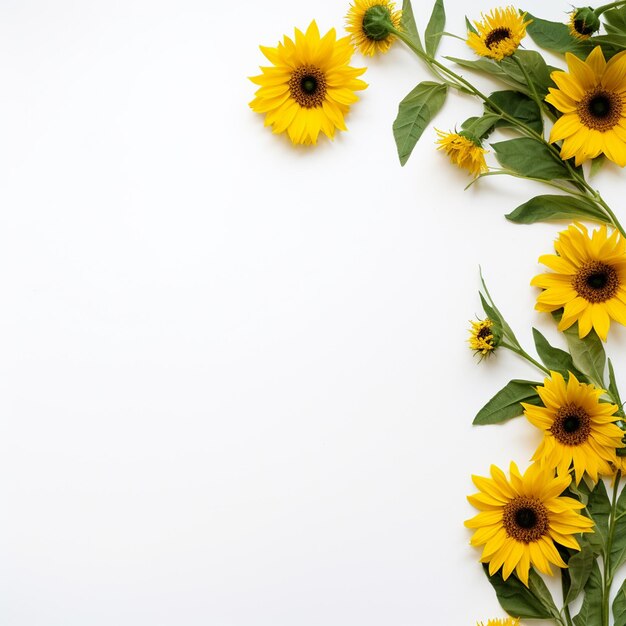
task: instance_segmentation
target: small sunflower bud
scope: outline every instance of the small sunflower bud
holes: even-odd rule
[[[374,41],[378,41],[386,39],[392,32],[394,28],[392,21],[390,12],[388,6],[379,5],[375,5],[367,9],[363,18],[362,27],[367,38]]]
[[[496,324],[491,319],[487,318],[483,320],[471,321],[472,326],[469,330],[470,334],[468,341],[471,349],[478,355],[480,355],[480,360],[490,355],[498,346],[501,340],[501,334]]]
[[[588,39],[591,35],[599,30],[601,25],[599,17],[591,7],[583,7],[581,8],[576,8],[570,15],[570,25],[569,23],[570,34],[577,39]]]

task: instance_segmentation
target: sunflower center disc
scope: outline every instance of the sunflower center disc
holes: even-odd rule
[[[478,339],[486,339],[492,335],[491,329],[488,327],[483,327],[478,331],[477,335],[476,335]]]
[[[298,67],[292,74],[289,83],[290,95],[301,107],[306,108],[321,107],[324,101],[327,89],[325,75],[319,68],[309,65]]]
[[[619,285],[619,278],[616,270],[613,266],[597,261],[592,261],[581,267],[573,279],[572,285],[578,295],[591,303],[597,303],[604,302],[612,298],[616,295]]]
[[[557,441],[563,445],[570,446],[577,446],[586,442],[591,432],[590,417],[584,409],[575,405],[568,404],[560,408],[557,412],[552,426],[550,431]]]
[[[585,20],[581,19],[575,19],[573,23],[574,29],[581,35],[585,37],[591,35],[594,31],[591,26],[587,26]]]
[[[622,97],[617,93],[611,92],[601,88],[597,88],[592,91],[586,93],[577,106],[577,113],[582,124],[589,128],[603,132],[610,130],[618,124],[622,118],[623,108],[623,104]]]
[[[503,508],[503,525],[508,536],[518,541],[525,543],[530,543],[538,540],[549,531],[549,521],[547,509],[539,500],[531,497],[519,496],[511,501]]]
[[[497,44],[502,41],[511,38],[512,34],[510,29],[505,27],[498,27],[490,32],[485,39],[485,45],[490,49]]]

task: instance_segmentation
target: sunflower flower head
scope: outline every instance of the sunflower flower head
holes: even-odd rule
[[[560,233],[555,244],[556,255],[543,255],[538,260],[554,272],[535,275],[530,284],[544,290],[537,296],[536,311],[551,312],[564,309],[558,327],[562,332],[578,321],[579,338],[585,337],[593,328],[602,340],[606,341],[612,319],[626,326],[626,241],[615,229],[610,235],[605,224],[590,234],[585,226],[576,222]]]
[[[596,483],[600,474],[608,475],[612,473],[611,465],[617,463],[616,448],[622,446],[623,431],[616,423],[617,405],[599,401],[606,392],[589,384],[579,382],[573,373],[569,373],[567,383],[560,373],[551,371],[551,378],[545,378],[544,385],[536,388],[543,404],[538,406],[522,402],[524,412],[530,423],[544,431],[544,437],[533,457],[547,470],[555,470],[562,475],[573,469],[577,485],[585,473]]]
[[[347,23],[346,30],[351,36],[354,45],[363,55],[372,56],[377,53],[387,53],[395,38],[393,31],[399,29],[400,25],[402,12],[395,9],[395,4],[387,0],[356,0],[350,8],[346,17]]]
[[[274,133],[286,132],[294,144],[316,144],[320,132],[332,139],[337,129],[346,130],[344,119],[351,105],[359,99],[354,92],[367,88],[367,84],[357,77],[365,72],[365,68],[355,68],[348,65],[354,50],[348,37],[337,39],[334,28],[322,37],[314,20],[304,34],[296,28],[294,40],[286,36],[276,48],[260,47],[263,53],[273,65],[261,68],[262,74],[249,79],[260,86],[249,106],[256,112],[265,114],[265,126],[272,126]]]
[[[469,32],[466,42],[478,55],[499,61],[506,57],[511,56],[516,51],[526,34],[526,27],[531,21],[525,21],[526,13],[520,14],[514,7],[508,7],[504,9],[500,8],[492,10],[488,15],[482,14],[482,21],[473,23],[477,32]]]
[[[480,492],[468,497],[468,501],[479,510],[478,514],[465,522],[465,527],[475,530],[470,543],[475,546],[484,546],[480,562],[487,563],[490,577],[501,569],[503,579],[507,580],[514,570],[523,584],[528,586],[529,571],[531,566],[548,575],[552,575],[551,563],[561,568],[567,567],[558,552],[554,542],[577,551],[581,549],[575,536],[579,533],[592,531],[593,521],[577,512],[584,508],[584,504],[572,498],[560,496],[572,482],[569,473],[555,475],[534,462],[522,476],[514,462],[510,464],[510,479],[496,466],[491,465],[491,477],[472,476],[472,480]]]
[[[569,27],[570,34],[575,38],[581,40],[589,39],[592,35],[600,29],[601,23],[599,18],[592,7],[575,8],[570,14]]]
[[[545,100],[562,113],[551,130],[550,143],[562,141],[560,155],[563,160],[574,157],[577,166],[602,154],[621,167],[626,166],[626,51],[619,52],[607,62],[601,48],[597,45],[584,61],[569,52],[565,54],[569,72],[553,71],[551,77],[558,88],[550,88]]]
[[[481,142],[464,131],[447,133],[436,129],[439,138],[437,141],[438,149],[444,151],[447,155],[452,163],[462,169],[466,170],[475,177],[488,170],[484,155],[488,152],[482,146]]]
[[[519,626],[520,622],[519,618],[508,617],[503,619],[491,619],[484,623],[483,622],[477,623],[477,626]]]
[[[482,359],[491,355],[498,346],[501,338],[499,333],[497,327],[491,319],[487,318],[483,320],[470,321],[472,326],[469,330],[470,336],[468,340],[471,349]]]

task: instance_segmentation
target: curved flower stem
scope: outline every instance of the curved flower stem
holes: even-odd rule
[[[611,560],[611,552],[617,518],[616,511],[617,496],[621,477],[621,472],[618,470],[614,481],[610,515],[608,523],[608,532],[606,545],[604,546],[603,563],[602,609],[602,626],[609,626],[609,599],[612,582],[612,576],[610,572]]]
[[[480,178],[492,176],[505,175],[521,179],[529,180],[535,182],[541,183],[560,190],[570,195],[581,198],[588,199],[588,195],[579,192],[551,180],[542,179],[523,175],[511,170],[503,169],[491,169],[487,172],[483,173],[478,176],[467,185],[465,189],[467,189],[475,183]]]
[[[530,89],[532,98],[537,105],[537,106],[541,116],[541,111],[545,112],[544,102],[539,96],[536,89],[535,85],[527,71],[525,67],[518,57],[517,54],[513,54],[511,57],[513,61],[521,71]]]
[[[520,346],[514,346],[509,344],[505,342],[501,342],[499,345],[517,354],[532,364],[548,376],[551,374],[550,370],[544,366],[532,357]]]

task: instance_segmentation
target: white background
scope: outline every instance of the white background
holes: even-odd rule
[[[464,497],[474,491],[469,476],[515,460],[525,467],[540,437],[522,418],[502,427],[472,428],[476,410],[510,378],[538,378],[531,368],[507,353],[479,366],[466,345],[468,321],[481,313],[477,294],[480,263],[496,301],[529,349],[532,324],[559,342],[550,320],[532,310],[536,293],[528,284],[562,224],[527,227],[509,224],[502,215],[544,188],[493,178],[462,191],[470,179],[434,150],[435,132],[429,127],[406,167],[399,166],[391,131],[399,100],[428,74],[406,49],[396,46],[388,56],[371,60],[354,55],[353,66],[368,65],[366,90],[347,118],[350,131],[313,149],[294,148],[284,136],[274,136],[248,107],[256,87],[246,79],[266,62],[258,50],[316,18],[321,30],[343,27],[345,3],[272,0],[217,4],[199,0],[0,1],[0,623],[9,626],[196,626],[412,626],[420,624],[470,624],[502,615],[461,522],[474,513]],[[481,109],[477,101],[453,95],[434,124],[446,131]],[[448,30],[463,35],[465,12],[476,18],[491,2],[448,0]],[[623,173],[610,166],[595,179],[623,220]],[[626,331],[613,326],[608,346],[624,379]],[[570,5],[529,0],[523,8],[563,21]],[[446,39],[441,52],[473,58],[462,42]],[[430,1],[414,6],[422,30],[430,10]]]

